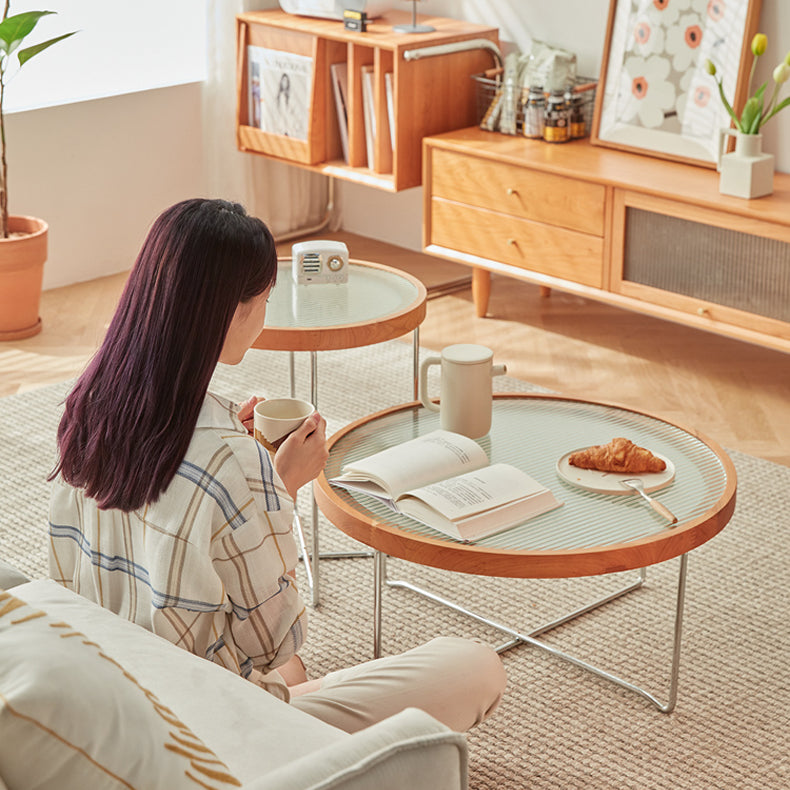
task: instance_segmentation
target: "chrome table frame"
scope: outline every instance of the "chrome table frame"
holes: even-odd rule
[[[640,569],[636,580],[618,590],[538,627],[527,634],[465,607],[453,601],[404,580],[392,580],[387,578],[385,553],[374,551],[374,658],[380,657],[382,648],[382,606],[384,586],[409,590],[440,605],[451,609],[508,635],[512,638],[495,648],[499,654],[523,644],[534,646],[643,697],[655,706],[660,712],[669,713],[674,710],[677,700],[682,631],[688,560],[688,554],[683,554],[680,559],[675,614],[672,657],[667,701],[662,703],[658,697],[642,688],[609,672],[572,655],[557,649],[538,639],[542,635],[581,616],[642,587],[646,580],[647,572],[645,568]]]
[[[522,644],[535,646],[642,697],[665,714],[676,707],[689,552],[707,541],[725,527],[734,512],[737,478],[732,462],[718,445],[692,431],[649,414],[622,406],[548,394],[497,393],[491,433],[478,442],[489,451],[489,461],[519,464],[547,486],[557,473],[554,460],[568,449],[598,443],[602,435],[631,435],[632,440],[672,457],[682,485],[672,484],[660,493],[661,498],[679,517],[679,522],[670,526],[635,495],[589,492],[569,484],[563,488],[564,506],[530,520],[525,524],[472,543],[459,543],[392,511],[369,497],[333,487],[328,482],[346,463],[434,429],[438,420],[417,403],[403,404],[363,418],[341,430],[330,439],[331,454],[325,471],[314,484],[317,502],[326,517],[347,534],[374,549],[374,655],[382,654],[382,600],[385,587],[409,590],[497,630],[509,639],[496,649],[501,653]],[[668,696],[665,701],[652,692],[550,645],[538,638],[556,628],[644,586],[646,567],[679,557]],[[632,581],[621,581],[620,588],[531,630],[504,623],[402,579],[387,579],[386,556],[421,565],[489,577],[546,579],[601,576],[629,570],[639,575]]]

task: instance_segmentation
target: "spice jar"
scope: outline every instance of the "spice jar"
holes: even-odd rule
[[[586,136],[586,122],[583,107],[583,97],[579,94],[572,93],[570,100],[570,139],[578,139]]]
[[[542,86],[531,86],[529,92],[527,100],[524,106],[524,112],[522,128],[523,135],[528,138],[535,138],[539,139],[543,137],[545,102],[545,98]]]
[[[555,143],[567,142],[570,138],[570,113],[563,90],[559,89],[552,91],[544,112],[544,120],[543,139],[548,142]]]

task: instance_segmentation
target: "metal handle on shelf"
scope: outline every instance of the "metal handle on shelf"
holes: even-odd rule
[[[403,59],[408,61],[428,57],[476,49],[487,49],[493,54],[498,68],[503,68],[503,60],[501,52],[498,46],[493,42],[487,39],[474,39],[470,40],[419,48],[405,50],[403,54]]]

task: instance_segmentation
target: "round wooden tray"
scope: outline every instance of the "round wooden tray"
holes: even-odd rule
[[[290,258],[280,260],[277,283],[270,296],[266,325],[254,344],[254,348],[293,351],[316,351],[355,348],[401,337],[419,326],[425,318],[427,293],[424,283],[411,275],[398,269],[367,261],[349,260],[349,281],[343,284],[324,284],[296,285],[292,279]]]
[[[705,543],[726,526],[735,508],[736,474],[732,461],[717,444],[685,428],[645,413],[611,404],[555,396],[518,393],[495,395],[492,432],[481,441],[492,462],[511,462],[551,488],[564,505],[520,526],[472,544],[460,543],[390,511],[370,498],[332,487],[327,481],[339,473],[346,458],[355,459],[438,428],[438,416],[415,403],[403,404],[364,418],[340,430],[329,439],[330,455],[324,472],[314,483],[315,498],[323,514],[344,533],[386,554],[429,566],[482,575],[530,578],[559,578],[595,575],[645,567],[679,556]],[[677,472],[675,480],[660,495],[680,521],[671,527],[635,494],[630,498],[591,492],[563,482],[556,472],[556,461],[570,448],[605,442],[605,435],[624,435],[673,459]]]

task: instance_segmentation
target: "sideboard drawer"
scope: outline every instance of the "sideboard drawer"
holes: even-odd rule
[[[603,185],[570,179],[566,177],[438,149],[433,151],[432,175],[430,188],[433,196],[446,198],[470,205],[599,236],[604,236],[604,208],[606,192]]]
[[[434,197],[431,201],[431,244],[487,259],[506,263],[534,272],[597,288],[603,288],[603,238],[465,205],[457,202]]]

